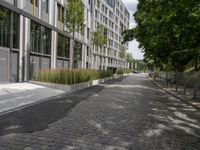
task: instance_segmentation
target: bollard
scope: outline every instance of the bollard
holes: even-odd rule
[[[178,91],[178,83],[176,83],[176,91]]]
[[[168,83],[169,77],[168,76],[168,72],[166,72],[166,85],[168,88]]]
[[[194,88],[194,93],[193,98],[196,98],[196,93],[197,87],[195,83]]]
[[[186,85],[184,81],[184,94],[186,94]]]
[[[168,80],[167,78],[166,83],[167,88],[168,86],[169,78]]]

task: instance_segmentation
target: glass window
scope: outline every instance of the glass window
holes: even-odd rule
[[[102,12],[104,12],[104,5],[102,3]]]
[[[81,60],[82,60],[82,44],[78,42],[75,42],[74,51],[74,61]]]
[[[57,9],[58,13],[57,11],[58,17],[58,21],[62,22],[63,24],[64,22],[64,7],[59,4],[57,4]]]
[[[0,46],[6,47],[10,47],[10,11],[0,6]]]
[[[96,9],[95,12],[95,17],[97,18],[98,13]]]
[[[100,2],[101,1],[97,0],[97,7],[100,8]]]
[[[115,0],[107,0],[107,2],[111,7],[115,7]]]
[[[49,11],[49,5],[48,7],[49,3],[49,0],[42,0],[42,10],[46,12],[47,14]]]
[[[16,13],[14,13],[13,16],[13,48],[19,48],[19,15]]]
[[[90,37],[90,30],[91,29],[87,28],[87,39],[91,38]]]
[[[30,0],[30,3],[33,4],[38,7],[38,0]]]
[[[57,43],[58,47],[57,45],[57,55],[58,57],[62,57],[69,58],[70,44],[70,39],[67,37],[63,35],[59,34],[58,33]]]
[[[87,56],[89,56],[89,47],[87,45]]]
[[[45,54],[51,54],[51,30],[33,21],[31,21],[31,48],[32,52],[40,53]]]

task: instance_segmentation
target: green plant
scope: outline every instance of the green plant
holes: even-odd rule
[[[200,31],[199,33],[200,26],[199,22],[200,18],[200,5],[199,1],[195,0],[181,0],[177,1],[171,0],[138,0],[137,10],[133,15],[137,25],[134,28],[124,31],[122,35],[123,35],[124,42],[129,41],[136,39],[139,43],[139,47],[144,53],[144,57],[146,62],[154,68],[159,69],[158,68],[176,71],[183,72],[188,64],[193,61],[192,68],[193,66],[197,72],[199,62],[200,54],[200,41],[199,43]]]
[[[124,71],[121,69],[120,69],[116,71],[116,74],[120,74],[118,75],[124,74]]]
[[[98,48],[96,49],[100,48],[100,55],[103,55],[101,54],[103,49],[102,49],[104,45],[108,44],[107,43],[107,38],[106,31],[104,26],[100,24],[98,24],[96,31],[95,30],[92,34],[92,38],[93,44]],[[100,62],[101,66],[100,69],[102,69],[102,58],[100,58]]]
[[[72,47],[73,47],[71,51],[70,50],[70,54],[72,57],[70,61],[70,67],[71,69],[74,65],[73,61],[75,60],[71,60],[74,58],[75,42],[75,32],[79,32],[79,31],[83,30],[84,26],[85,15],[84,14],[84,2],[81,0],[70,0],[66,6],[65,7],[66,12],[65,15],[65,24],[69,32],[72,33],[72,38],[73,42]]]
[[[79,83],[85,82],[102,78],[109,77],[113,75],[113,73],[112,71],[98,70],[78,69],[74,69],[70,70],[66,69],[57,69],[53,70],[41,70],[37,72],[34,78],[34,80],[44,82],[56,83],[61,84],[66,84],[71,85]]]
[[[126,74],[131,73],[134,71],[131,69],[118,69],[116,72],[116,74],[120,74],[118,75],[123,74],[128,73]]]

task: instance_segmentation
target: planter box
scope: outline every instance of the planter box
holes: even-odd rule
[[[36,81],[28,81],[31,83],[40,85],[45,86],[51,88],[62,90],[66,92],[67,93],[75,92],[76,91],[87,88],[92,86],[97,85],[101,83],[103,83],[110,80],[122,77],[122,75],[114,75],[110,77],[109,77],[96,80],[94,80],[90,81],[77,84],[71,85],[67,85],[61,84],[51,83]]]

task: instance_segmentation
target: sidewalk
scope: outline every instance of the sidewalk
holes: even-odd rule
[[[176,92],[176,88],[173,86],[171,89],[170,84],[168,87],[165,85],[161,83],[157,82],[154,80],[150,78],[149,79],[151,80],[158,86],[168,93],[181,100],[196,108],[200,110],[200,98],[198,93],[197,99],[196,97],[194,100],[193,95],[194,93],[192,89],[186,89],[186,93],[184,94],[183,88],[181,87],[180,86]]]
[[[25,106],[37,103],[40,101],[43,101],[52,97],[54,97],[64,93],[64,91],[46,87],[33,84],[29,83],[9,83],[7,84],[0,84],[0,115],[20,108]]]

